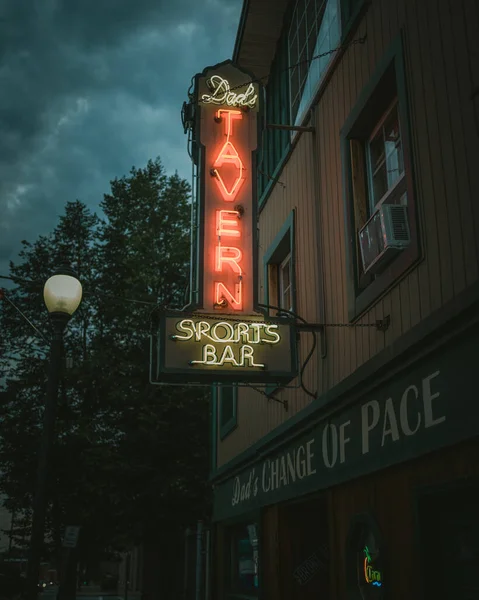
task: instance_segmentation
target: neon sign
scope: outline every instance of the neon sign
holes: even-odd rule
[[[191,271],[191,295],[188,313],[164,310],[159,315],[157,343],[151,350],[151,377],[163,382],[185,382],[212,383],[235,382],[284,384],[291,381],[298,374],[296,337],[292,321],[284,318],[270,317],[267,324],[257,305],[255,238],[257,224],[254,199],[254,154],[257,150],[258,132],[258,113],[260,106],[259,84],[229,60],[196,74],[193,92],[189,92],[189,101],[195,104],[192,158],[197,166],[198,177],[197,198],[193,213],[193,267]]]
[[[371,585],[375,587],[382,587],[382,575],[380,570],[375,570],[373,567],[373,562],[368,546],[365,546],[363,550],[365,555],[364,560],[364,576],[366,583]]]
[[[244,93],[235,93],[231,91],[230,84],[228,80],[218,75],[213,75],[206,82],[211,94],[202,94],[201,101],[206,104],[224,105],[232,107],[245,107],[254,108],[258,97],[251,82]]]
[[[213,283],[214,290],[213,294],[214,302],[213,307],[217,309],[229,306],[236,311],[243,311],[243,250],[237,246],[242,242],[242,229],[240,225],[241,212],[237,210],[233,211],[216,209],[216,243],[214,253],[215,258],[214,271],[221,274],[228,270],[235,274],[236,278],[233,282],[233,286],[229,286],[223,281],[216,279]],[[234,131],[233,122],[238,127],[243,119],[243,114],[241,110],[220,109],[215,112],[214,123],[219,124],[224,123],[224,134],[226,138],[222,144],[210,172],[215,179],[222,202],[233,202],[237,196],[245,179],[244,174],[245,167],[234,142]],[[223,238],[235,238],[233,242],[223,244]],[[226,178],[225,169],[230,177],[228,182]]]
[[[265,368],[265,363],[255,361],[255,345],[262,344],[277,345],[282,339],[278,332],[279,325],[260,322],[235,322],[221,321],[213,323],[206,321],[195,321],[191,319],[183,319],[176,324],[177,333],[170,336],[173,341],[184,342],[192,341],[201,344],[201,359],[190,360],[189,365],[214,365],[218,366],[229,365],[233,367],[248,367]],[[220,344],[219,348],[214,344]]]
[[[232,202],[235,198],[244,179],[243,174],[244,167],[237,150],[231,140],[233,133],[233,120],[242,120],[243,116],[242,111],[219,109],[215,121],[220,124],[223,120],[222,114],[226,114],[225,129],[226,140],[219,153],[213,165],[212,175],[215,176],[224,201]],[[225,164],[232,164],[238,171],[233,183],[229,189],[223,180],[219,170]]]
[[[187,341],[192,340],[200,342],[204,339],[219,343],[238,343],[242,342],[250,344],[256,344],[265,343],[274,345],[280,342],[281,338],[278,332],[280,325],[254,322],[235,322],[231,323],[224,321],[220,321],[213,324],[206,321],[199,321],[195,323],[192,319],[184,319],[177,323],[176,328],[181,335],[175,335],[171,336],[172,339],[180,341]],[[222,331],[223,335],[218,335]]]

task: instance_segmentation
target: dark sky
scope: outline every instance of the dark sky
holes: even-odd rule
[[[0,0],[0,274],[8,275],[8,259],[15,260],[22,238],[33,242],[38,235],[52,231],[66,201],[80,200],[96,211],[112,177],[126,175],[132,166],[143,167],[149,158],[160,156],[168,172],[177,172],[190,181],[191,168],[180,118],[180,109],[193,75],[207,66],[231,57],[243,0]]]

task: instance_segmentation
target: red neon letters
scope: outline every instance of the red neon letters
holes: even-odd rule
[[[221,109],[217,111],[217,120],[223,120],[222,114],[225,114],[225,130],[226,140],[219,153],[213,165],[215,172],[217,184],[224,200],[230,202],[234,200],[244,180],[243,173],[244,168],[242,162],[234,145],[230,140],[233,135],[233,120],[240,120],[244,117],[241,110],[231,110]],[[233,183],[228,187],[225,183],[220,171],[221,168],[225,163],[234,165],[238,171]]]
[[[233,273],[237,278],[232,289],[227,287],[226,282],[214,281],[214,301],[216,306],[221,307],[225,306],[226,302],[235,310],[240,311],[243,307],[243,279],[241,263],[242,263],[243,253],[241,248],[242,232],[240,227],[239,212],[235,210],[216,210],[216,234],[217,244],[215,248],[215,273]],[[242,111],[221,109],[216,112],[216,122],[225,122],[225,132],[226,140],[222,146],[213,165],[215,177],[223,202],[232,202],[237,195],[244,180],[244,165],[232,140],[234,136],[233,127],[233,121],[240,121],[244,118]],[[221,175],[221,167],[226,164],[233,165],[238,170],[233,180],[226,184],[224,179]]]

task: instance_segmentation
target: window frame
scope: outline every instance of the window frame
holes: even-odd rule
[[[477,495],[479,491],[479,479],[475,477],[464,477],[443,483],[424,484],[416,489],[414,495],[414,514],[417,525],[415,533],[415,538],[423,568],[421,580],[422,588],[422,597],[427,600],[438,597],[438,591],[443,591],[445,582],[443,578],[437,579],[438,566],[437,555],[431,554],[431,530],[439,537],[446,532],[442,526],[439,534],[431,522],[436,517],[440,518],[447,512],[447,505],[452,503],[457,506],[456,500],[458,495],[460,500],[465,496]],[[435,547],[440,555],[442,549]]]
[[[278,266],[278,306],[280,309],[284,309],[288,311],[294,311],[293,302],[293,269],[292,254],[291,249],[286,256]],[[289,283],[285,290],[284,279],[284,275],[285,267],[286,265],[289,272]],[[284,297],[286,293],[289,293],[290,299],[289,306],[287,307],[283,305]]]
[[[290,213],[275,238],[266,251],[263,256],[263,270],[264,274],[263,291],[264,305],[269,306],[271,301],[270,278],[270,267],[275,265],[280,266],[289,254],[291,257],[291,297],[292,311],[295,312],[296,308],[296,284],[295,261],[295,212],[293,209]],[[279,292],[279,276],[277,291]]]
[[[388,203],[397,188],[399,188],[402,181],[405,177],[405,166],[402,129],[403,125],[399,117],[398,102],[397,94],[394,99],[378,121],[376,126],[373,130],[366,144],[366,153],[368,186],[369,206],[369,218],[384,203]],[[398,114],[398,121],[400,134],[401,150],[403,162],[403,171],[396,181],[390,186],[382,197],[377,200],[374,196],[374,190],[373,169],[371,157],[371,142],[383,128],[395,107]],[[387,169],[387,161],[389,157],[385,150],[384,155],[384,163]]]
[[[291,125],[301,125],[311,108],[314,102],[322,83],[327,76],[334,62],[337,52],[332,52],[326,61],[318,77],[315,81],[309,93],[309,97],[301,110],[301,107],[310,75],[312,73],[311,66],[310,56],[308,55],[305,60],[309,61],[304,80],[304,84],[298,98],[298,108],[295,114],[293,114],[293,101],[297,99],[291,97],[291,78],[293,71],[291,58],[290,43],[290,39],[299,38],[299,27],[295,24],[295,31],[293,36],[290,35],[293,25],[293,19],[297,11],[299,2],[305,2],[305,0],[296,0],[292,8],[289,26],[286,31],[286,41],[287,49],[288,71],[292,74],[288,76],[289,86],[289,117]],[[310,1],[323,2],[324,6],[318,11],[315,10],[315,17],[322,12],[321,22],[317,26],[317,30],[315,42],[311,49],[311,56],[315,56],[315,51],[319,40],[319,36],[325,13],[330,2],[336,3],[337,38],[333,43],[329,42],[329,50],[338,47],[341,43],[341,0],[312,0]],[[303,45],[309,55],[309,39],[310,31],[306,23],[306,39]],[[304,6],[303,16],[306,22],[306,16],[308,12],[308,7]],[[300,52],[298,43],[298,61],[300,61],[302,48]],[[291,139],[293,140],[295,136],[295,132],[291,132]],[[327,36],[330,36],[330,30],[328,30]],[[298,89],[301,89],[301,81]],[[301,23],[303,17],[299,19]]]
[[[296,313],[296,273],[295,266],[296,262],[295,239],[295,210],[292,210],[283,224],[280,230],[266,251],[263,256],[263,299],[266,306],[270,305],[271,298],[270,281],[271,267],[276,267],[277,279],[277,298],[279,295],[279,265],[283,263],[287,256],[291,256],[291,268],[290,272],[291,282],[291,298],[292,312]],[[265,394],[272,394],[283,386],[272,383],[265,386]],[[276,315],[277,311],[273,309],[266,309],[268,314]],[[281,308],[279,304],[276,305]]]
[[[355,514],[351,519],[346,541],[346,554],[345,558],[346,572],[346,583],[348,594],[348,598],[352,600],[363,600],[364,596],[359,585],[357,566],[357,551],[358,543],[365,531],[369,532],[376,541],[381,554],[381,568],[383,579],[385,586],[379,593],[375,594],[379,598],[387,597],[388,575],[388,567],[387,560],[388,556],[387,549],[381,529],[374,515],[370,512]]]
[[[365,312],[390,288],[406,275],[421,258],[420,236],[416,202],[414,164],[411,143],[411,131],[404,62],[404,51],[401,34],[392,43],[379,62],[369,81],[360,93],[357,101],[346,120],[340,132],[345,228],[345,247],[347,275],[348,316],[350,322],[356,320]],[[399,179],[391,191],[398,192],[399,186],[404,186],[407,194],[409,226],[411,235],[411,242],[384,270],[373,278],[366,274],[361,277],[358,268],[360,257],[357,241],[352,173],[351,142],[360,139],[364,142],[368,139],[385,108],[392,103],[380,94],[394,75],[395,80],[398,111],[398,117],[402,126],[401,132],[403,148],[405,178]],[[380,113],[377,108],[381,103],[385,104]],[[383,196],[382,203],[387,198]]]
[[[262,581],[261,556],[261,524],[260,513],[256,511],[250,514],[250,519],[246,515],[242,515],[229,522],[225,527],[224,531],[225,569],[223,581],[224,589],[224,596],[229,599],[249,599],[253,600],[259,597],[261,593]],[[233,539],[236,533],[241,529],[246,528],[251,525],[256,525],[257,539],[256,549],[252,544],[253,556],[256,551],[258,586],[254,594],[238,588],[233,580],[233,573],[237,571],[233,567]]]
[[[215,400],[218,408],[218,427],[220,440],[222,441],[235,430],[238,424],[238,387],[236,383],[224,385],[226,384],[216,383],[214,387]],[[223,400],[221,392],[222,387],[231,387],[233,393],[232,397],[233,407],[233,415],[227,422],[223,423]]]
[[[290,111],[289,103],[290,99],[288,64],[288,43],[286,26],[283,26],[283,30],[279,39],[275,56],[272,63],[267,83],[264,89],[264,97],[262,117],[261,137],[257,155],[257,176],[258,208],[262,208],[279,176],[291,148],[291,139],[289,131],[269,128],[265,127],[267,123],[271,123],[285,125],[289,125]],[[285,18],[285,23],[289,22]]]

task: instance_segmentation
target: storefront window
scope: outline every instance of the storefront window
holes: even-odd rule
[[[446,600],[477,600],[479,596],[479,520],[477,508],[479,504],[479,483],[474,484],[468,483],[455,489],[443,490],[426,494],[420,498],[418,507],[422,552],[424,599],[429,600],[440,598]]]
[[[369,515],[355,518],[351,527],[348,545],[348,572],[349,588],[351,592],[351,597],[360,600],[381,600],[384,596],[385,585],[383,567],[383,557],[379,530],[373,519]]]
[[[246,524],[234,527],[230,531],[230,592],[251,596],[256,596],[259,584],[258,569],[258,541],[257,524]]]

